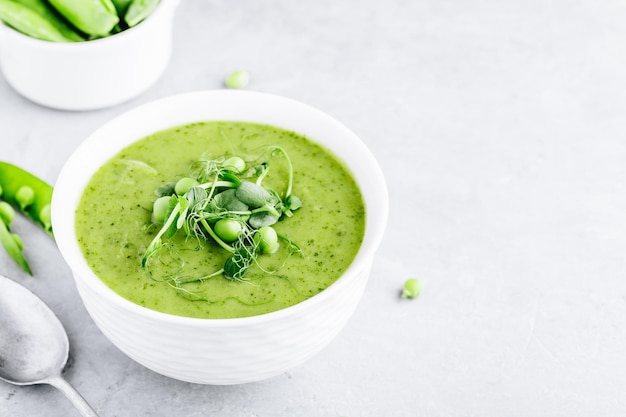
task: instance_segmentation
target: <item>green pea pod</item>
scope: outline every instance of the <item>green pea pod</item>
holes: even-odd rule
[[[12,0],[0,0],[0,20],[22,33],[28,36],[46,41],[61,42],[72,41],[67,37],[50,21],[32,9],[22,4]]]
[[[53,188],[49,184],[30,173],[12,164],[0,161],[0,187],[2,190],[2,199],[9,203],[28,217],[41,227],[49,234],[53,237],[49,213]],[[21,207],[23,202],[20,201],[18,192],[23,187],[30,187],[34,192],[34,199],[25,207]]]
[[[26,6],[44,18],[54,26],[69,40],[78,42],[85,40],[85,37],[82,35],[66,21],[64,17],[59,14],[56,10],[52,8],[48,2],[43,0],[18,0],[22,5]]]
[[[25,258],[22,253],[20,246],[16,240],[2,220],[0,220],[0,243],[2,244],[9,255],[24,271],[31,275],[33,274]]]
[[[121,18],[125,15],[132,0],[112,0],[113,3],[117,11],[119,17]]]
[[[110,0],[49,0],[53,7],[73,25],[86,34],[96,37],[108,35],[115,27],[119,21],[115,7]]]
[[[125,15],[124,19],[128,27],[132,27],[136,25],[142,21],[150,15],[156,8],[160,0],[132,0]]]

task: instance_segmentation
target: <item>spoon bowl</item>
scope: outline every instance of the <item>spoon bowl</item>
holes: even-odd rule
[[[76,391],[60,375],[68,359],[69,343],[66,333],[60,321],[43,301],[23,286],[7,278],[0,275],[0,379],[16,385],[50,384],[61,390],[80,412],[83,416],[97,417],[96,413]]]

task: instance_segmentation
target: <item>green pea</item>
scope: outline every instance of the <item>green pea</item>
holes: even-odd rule
[[[411,278],[406,280],[402,291],[402,297],[405,298],[410,298],[410,299],[418,297],[421,293],[423,285],[421,281],[416,278]]]
[[[214,231],[218,237],[219,237],[224,241],[229,243],[237,240],[243,229],[241,222],[231,219],[221,219],[215,223],[214,227]]]
[[[184,177],[177,182],[175,186],[175,191],[177,195],[184,195],[189,189],[200,184],[194,179],[186,177]]]
[[[244,160],[242,158],[234,156],[227,159],[222,163],[222,165],[225,169],[236,173],[240,173],[244,171],[246,164]]]
[[[261,253],[273,253],[277,251],[279,246],[277,233],[272,227],[268,226],[263,226],[256,232],[253,239],[258,249]]]
[[[154,201],[153,206],[153,211],[152,213],[155,221],[161,223],[165,221],[168,215],[171,196],[163,196]]]
[[[24,247],[23,241],[21,237],[18,235],[14,233],[11,233],[12,236],[20,251],[22,251]]]
[[[250,76],[249,72],[242,70],[236,70],[231,73],[225,80],[225,87],[232,89],[238,89],[243,88],[247,86],[249,82]]]
[[[47,203],[39,212],[39,219],[41,222],[43,226],[46,231],[50,231],[51,229],[51,205]]]
[[[23,210],[34,202],[35,197],[35,193],[33,189],[29,186],[23,186],[18,189],[15,198],[19,205],[21,210]]]
[[[3,221],[6,226],[9,226],[12,222],[15,217],[15,211],[12,206],[8,203],[4,201],[0,201],[0,220]]]

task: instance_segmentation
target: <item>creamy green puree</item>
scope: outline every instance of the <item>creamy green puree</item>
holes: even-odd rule
[[[80,247],[89,265],[107,286],[130,301],[153,310],[175,315],[202,318],[229,318],[259,315],[291,306],[318,294],[334,282],[348,267],[356,255],[364,234],[365,211],[361,193],[347,168],[326,149],[298,134],[272,126],[240,122],[205,122],[178,127],[156,133],[130,145],[103,165],[89,181],[76,212],[76,230]],[[166,278],[173,275],[204,276],[221,269],[230,254],[211,240],[186,239],[182,232],[171,239],[176,249],[151,262],[149,271],[141,267],[141,258],[160,227],[151,222],[152,205],[156,198],[155,188],[188,175],[193,162],[203,157],[211,159],[234,154],[252,158],[270,145],[278,145],[288,153],[294,168],[293,194],[299,197],[304,205],[291,217],[282,219],[273,226],[276,231],[297,243],[302,250],[302,255],[289,253],[281,242],[281,250],[273,254],[264,254],[258,257],[259,265],[253,265],[246,274],[244,281],[229,280],[219,274],[203,281],[176,288]],[[269,173],[262,182],[282,194],[288,169],[284,158],[272,158]]]

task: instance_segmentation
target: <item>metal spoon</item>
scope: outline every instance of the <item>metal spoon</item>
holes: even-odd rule
[[[69,342],[65,331],[60,321],[41,299],[24,287],[9,279],[0,275],[0,379],[17,385],[49,384],[62,391],[84,417],[98,417],[95,412],[75,389],[60,376],[67,360],[69,351]]]

